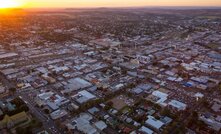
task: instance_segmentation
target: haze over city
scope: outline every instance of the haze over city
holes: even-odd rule
[[[62,0],[62,2],[59,0],[0,0],[1,4],[2,4],[0,7],[15,7],[32,8],[68,8],[73,7],[71,8],[88,7],[139,7],[158,6],[208,6],[221,6],[221,1],[219,0]],[[4,5],[5,2],[5,6]]]

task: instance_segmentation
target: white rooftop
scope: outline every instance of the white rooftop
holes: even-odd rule
[[[89,99],[97,98],[96,97],[96,96],[85,90],[79,92],[77,93]]]
[[[168,104],[178,109],[179,110],[185,110],[187,106],[187,105],[179,101],[175,100],[171,100]]]
[[[97,122],[93,125],[97,126],[95,127],[102,131],[103,130],[108,127],[107,126],[105,123],[106,122],[100,121],[99,121]]]
[[[138,130],[146,134],[153,134],[153,131],[150,129],[144,126],[143,126]]]
[[[152,95],[156,96],[156,97],[160,98],[156,103],[160,104],[164,106],[165,104],[163,103],[167,100],[168,94],[158,91],[154,91],[153,93],[152,91]]]
[[[74,78],[69,80],[67,86],[66,84],[66,89],[62,92],[70,92],[76,90],[82,89],[88,87],[90,87],[92,84],[85,80],[80,78]]]
[[[149,125],[154,128],[159,130],[164,124],[164,123],[159,120],[156,119],[152,116],[148,116],[148,119],[144,122],[148,125]]]

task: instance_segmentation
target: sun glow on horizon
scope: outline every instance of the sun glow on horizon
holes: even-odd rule
[[[15,8],[20,7],[23,5],[21,3],[15,0],[0,0],[0,9],[9,8]]]
[[[221,0],[135,0],[86,0],[38,0],[0,0],[0,9],[11,8],[60,8],[79,7],[125,7],[154,6],[221,6]]]

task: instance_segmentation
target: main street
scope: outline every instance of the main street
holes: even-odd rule
[[[42,122],[45,130],[50,133],[55,134],[63,134],[63,132],[59,129],[56,127],[56,125],[53,120],[42,112],[40,108],[35,107],[36,103],[35,105],[33,98],[31,98],[27,95],[32,91],[25,91],[23,92],[19,92],[19,93],[17,92],[15,96],[19,97],[26,103],[29,108],[29,111],[37,118]]]
[[[35,106],[34,100],[27,95],[32,92],[28,90],[23,90],[25,91],[16,92],[13,97],[18,97],[22,99],[27,105],[29,107],[29,111],[38,119],[43,123],[43,126],[46,131],[53,134],[63,134],[63,132],[61,130],[57,129],[56,125],[52,119],[46,115],[39,109],[36,107]],[[7,79],[5,76],[0,73],[0,79],[1,79],[3,84],[9,89],[10,88],[14,88],[15,86],[15,84]]]

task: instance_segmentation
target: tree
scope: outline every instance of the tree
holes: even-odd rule
[[[157,104],[154,103],[153,106],[154,108],[159,110],[160,108],[161,110],[161,106]]]
[[[22,105],[18,108],[22,111],[28,112],[29,111],[29,107],[25,105]]]
[[[32,128],[31,127],[21,128],[23,127],[20,127],[16,128],[16,130],[17,134],[32,134],[32,130],[31,132]]]
[[[130,88],[134,88],[135,86],[135,84],[133,83],[131,83],[126,87]]]
[[[204,107],[208,108],[209,104],[209,102],[205,99],[204,98],[202,103]]]
[[[168,69],[171,67],[168,65],[164,65],[163,68]]]
[[[195,111],[192,112],[192,117],[197,118],[198,118],[198,113]]]
[[[109,111],[107,110],[111,109],[111,106],[109,105],[105,105],[104,110]]]
[[[47,115],[48,114],[50,113],[49,109],[44,109],[44,111]]]
[[[168,108],[164,108],[161,112],[161,115],[166,116],[170,116],[171,114],[170,110]]]
[[[42,122],[38,122],[37,127],[41,128],[43,125],[43,123]]]
[[[158,66],[160,64],[156,61],[155,61],[151,64],[154,66]]]
[[[16,88],[12,87],[13,88],[9,88],[9,91],[14,94],[16,92]]]
[[[18,98],[16,98],[12,100],[12,101],[10,102],[14,104],[18,107],[22,105],[25,105],[25,103],[22,99]]]
[[[111,108],[113,106],[113,102],[111,101],[109,101],[109,103],[108,101],[106,105],[109,105]]]
[[[127,91],[127,96],[131,98],[133,95],[132,93],[128,92]]]

